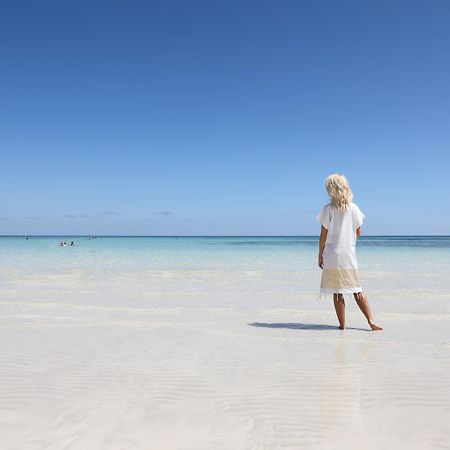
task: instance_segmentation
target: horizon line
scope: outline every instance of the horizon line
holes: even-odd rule
[[[89,234],[32,234],[7,234],[3,235],[0,235],[0,238],[9,237],[73,237],[115,237],[153,238],[190,238],[194,237],[203,238],[268,238],[284,237],[288,238],[303,237],[318,237],[318,234],[310,235],[311,234],[299,235],[129,235]],[[450,234],[406,234],[402,235],[396,234],[374,234],[370,235],[366,234],[359,237],[361,238],[368,237],[450,237]]]

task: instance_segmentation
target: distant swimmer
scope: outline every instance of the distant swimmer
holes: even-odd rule
[[[74,241],[71,241],[70,245],[73,246],[75,245]]]

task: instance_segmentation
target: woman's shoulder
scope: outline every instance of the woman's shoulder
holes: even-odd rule
[[[360,211],[360,209],[358,205],[356,203],[352,202],[351,202],[349,206],[352,210],[356,211]]]
[[[357,227],[361,226],[365,217],[365,215],[360,209],[357,204],[356,204],[352,202],[350,206],[351,206],[352,215],[353,215],[355,222],[356,220]]]
[[[330,214],[334,208],[332,204],[330,203],[328,203],[324,205],[321,210],[320,213],[326,213]]]
[[[329,228],[331,222],[332,222],[334,214],[333,213],[330,202],[329,204],[324,205],[316,217],[322,225],[324,227],[327,229]]]

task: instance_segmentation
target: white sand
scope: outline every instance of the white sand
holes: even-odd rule
[[[333,307],[297,295],[299,286],[292,282],[280,296],[272,279],[272,290],[254,273],[223,277],[208,271],[155,273],[137,277],[134,272],[96,281],[88,271],[27,278],[27,283],[7,281],[0,304],[0,449],[8,450],[223,449],[427,449],[450,448],[450,316],[445,309],[449,296],[441,295],[439,313],[425,306],[428,299],[424,293],[406,299],[401,292],[390,309],[386,297],[371,301],[379,322],[386,328],[384,332],[370,333],[354,302],[348,304],[348,330],[337,331]],[[401,312],[400,302],[410,302],[410,312]]]

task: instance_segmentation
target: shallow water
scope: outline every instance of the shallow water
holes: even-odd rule
[[[196,283],[205,284],[212,305],[252,306],[254,299],[246,298],[245,292],[258,292],[259,304],[273,305],[288,298],[294,301],[311,300],[317,297],[321,271],[316,264],[318,239],[314,237],[101,237],[69,237],[0,237],[0,280],[5,288],[20,284],[22,291],[8,294],[25,296],[35,290],[61,288],[60,296],[72,295],[77,288],[99,295],[103,292],[112,299],[110,289],[123,300],[145,296],[150,300],[158,296],[158,303],[177,304],[176,295],[165,299],[155,291],[190,289]],[[380,303],[383,310],[397,309],[396,297],[411,298],[427,296],[428,312],[449,312],[450,274],[450,237],[410,236],[376,237],[363,237],[358,241],[357,252],[363,288]],[[61,241],[75,241],[75,246],[59,247]],[[414,301],[400,306],[406,310],[414,310]]]

